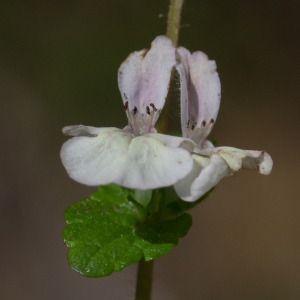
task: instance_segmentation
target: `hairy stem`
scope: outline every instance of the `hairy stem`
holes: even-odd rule
[[[135,300],[151,300],[152,275],[153,265],[153,261],[146,262],[143,259],[138,262],[138,268],[136,288]],[[167,25],[167,37],[170,38],[174,46],[177,47],[178,42],[180,25],[181,15],[182,8],[184,0],[170,0]],[[163,133],[167,133],[168,129],[168,116],[170,111],[171,99],[171,93],[169,92],[164,108],[162,112],[159,120],[157,124],[157,128],[159,132]],[[170,85],[170,90],[172,89],[171,85],[174,74],[174,69],[171,76]],[[155,218],[158,216],[154,213],[153,217]]]
[[[166,34],[168,38],[170,38],[174,46],[177,47],[178,43],[180,25],[182,8],[184,0],[170,0],[167,25],[167,32]],[[168,133],[168,123],[169,115],[171,107],[172,88],[172,84],[174,73],[173,69],[171,77],[168,98],[167,96],[166,102],[162,111],[156,127],[160,133]]]
[[[167,37],[171,39],[173,43],[174,46],[177,47],[178,43],[180,25],[182,8],[184,0],[170,0],[170,4],[169,8],[167,26]]]

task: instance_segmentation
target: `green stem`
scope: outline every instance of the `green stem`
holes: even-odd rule
[[[143,259],[139,261],[138,266],[135,300],[151,300],[152,273],[154,260],[147,262]],[[152,198],[147,208],[147,218],[145,222],[148,224],[156,224],[159,220],[160,216],[159,212],[160,200],[160,193],[158,193],[158,190],[153,190],[152,194]]]
[[[180,25],[182,8],[184,0],[170,0],[167,25],[167,32],[166,34],[168,38],[170,38],[174,46],[177,47],[178,43]],[[169,92],[167,99],[156,126],[158,132],[163,133],[168,133],[168,123],[169,115],[171,107],[171,92]],[[169,91],[173,90],[172,89],[172,81],[174,74],[174,69],[171,76]]]
[[[181,13],[184,0],[170,0],[169,11],[168,15],[167,28],[167,37],[171,39],[173,43],[173,44],[176,48],[178,43],[180,24],[181,18]]]
[[[139,261],[138,265],[138,269],[137,280],[136,289],[135,300],[150,300],[151,298],[152,277],[153,264],[153,260],[147,262],[142,259],[142,260]]]

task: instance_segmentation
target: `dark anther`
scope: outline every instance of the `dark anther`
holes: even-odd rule
[[[128,101],[126,101],[124,105],[124,109],[127,110],[128,108]]]
[[[146,106],[146,111],[149,116],[150,114],[150,110],[149,106]]]
[[[138,110],[136,106],[134,106],[133,113],[134,111],[134,116],[138,111]]]
[[[205,119],[202,123],[202,126],[205,127],[206,125],[206,121]]]
[[[186,128],[189,128],[190,122],[190,121],[189,119],[186,125]]]
[[[126,100],[128,99],[125,93],[124,92],[124,96]]]
[[[152,110],[157,111],[157,109],[153,103],[150,103],[150,106],[154,109]]]
[[[214,119],[212,118],[211,117],[210,123],[213,124],[214,123]]]
[[[197,122],[194,122],[192,125],[191,129],[194,130],[194,129],[197,124]]]

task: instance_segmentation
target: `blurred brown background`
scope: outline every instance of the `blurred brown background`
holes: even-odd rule
[[[62,241],[61,232],[64,227],[63,212],[72,203],[90,194],[94,189],[77,184],[68,177],[60,162],[59,153],[61,145],[66,139],[61,133],[62,126],[80,123],[100,127],[110,126],[121,127],[127,125],[117,85],[117,68],[130,52],[148,47],[155,36],[165,33],[165,27],[168,1],[148,0],[44,1],[2,0],[0,6],[0,122],[1,126],[0,169],[0,242],[0,299],[74,299],[133,299],[136,266],[131,266],[109,277],[100,279],[86,279],[68,268],[66,257],[67,250]],[[179,43],[192,51],[202,50],[217,62],[222,84],[222,103],[217,123],[211,135],[222,145],[232,146],[244,149],[267,150],[274,159],[274,168],[271,176],[264,176],[248,171],[240,171],[234,178],[224,179],[208,200],[192,211],[194,225],[186,238],[181,240],[178,247],[155,263],[153,300],[197,300],[300,299],[300,213],[299,152],[300,148],[299,129],[300,122],[299,97],[300,1],[266,0],[224,1],[186,0]]]

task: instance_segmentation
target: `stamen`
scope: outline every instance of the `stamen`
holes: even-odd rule
[[[157,109],[153,103],[150,103],[150,105],[156,113]]]
[[[151,106],[153,110],[152,109],[152,113],[150,113],[150,109],[147,105],[146,109],[147,107],[147,112],[150,116],[148,131],[149,129],[149,133],[150,132],[153,126],[153,121],[155,113],[156,111],[157,113],[157,109],[153,103],[148,104]],[[149,109],[149,114],[148,111],[148,107]]]
[[[201,126],[205,127],[206,125],[206,120],[204,120],[201,125]]]
[[[128,99],[125,93],[124,94],[124,98],[127,100]]]
[[[214,119],[212,118],[211,117],[208,129],[209,131],[210,129],[213,125],[214,123]]]
[[[192,125],[191,129],[194,130],[196,125],[197,125],[197,122],[194,122]]]
[[[190,121],[189,119],[186,125],[186,128],[189,128],[190,122]]]
[[[131,133],[135,136],[137,136],[149,133],[149,132],[153,132],[154,124],[160,112],[161,111],[157,109],[153,103],[150,104],[140,111],[139,110],[135,105],[132,109],[132,107],[129,107],[129,104],[127,100],[124,105],[128,118],[131,131]]]
[[[131,114],[129,110],[129,105],[127,100],[124,105],[124,110],[125,108],[126,114],[127,116],[129,121],[129,125],[132,131],[133,131],[134,127],[133,126],[133,121],[131,117]]]
[[[146,111],[149,116],[150,114],[150,110],[149,106],[146,106]]]

